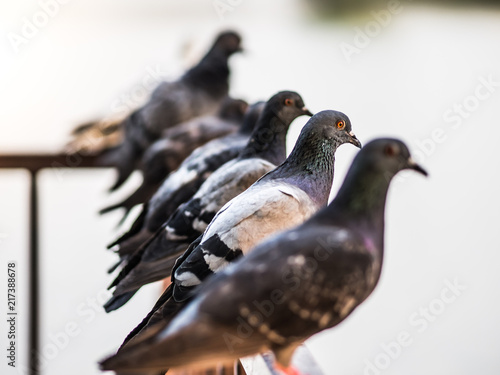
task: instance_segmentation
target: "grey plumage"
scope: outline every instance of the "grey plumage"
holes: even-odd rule
[[[140,187],[126,199],[118,203],[105,208],[100,211],[101,215],[119,208],[124,208],[125,212],[122,221],[126,218],[131,209],[136,205],[143,203],[149,199],[169,173],[177,169],[185,158],[191,154],[195,149],[214,139],[228,135],[237,131],[242,124],[244,115],[249,105],[244,101],[230,98],[226,98],[222,104],[217,114],[201,116],[179,124],[163,131],[162,137],[147,148],[142,158],[140,166],[143,176],[143,181]]]
[[[228,93],[229,89],[229,73],[228,58],[234,53],[240,50],[240,36],[234,32],[230,31],[219,34],[211,48],[198,64],[189,70],[177,81],[161,83],[153,92],[147,103],[129,115],[123,122],[125,138],[122,144],[103,153],[101,157],[102,164],[116,167],[118,171],[118,177],[111,190],[117,189],[124,182],[136,167],[145,149],[160,136],[165,129],[198,116],[215,113]]]
[[[239,157],[223,165],[206,180],[192,199],[179,207],[164,226],[165,232],[157,232],[156,237],[134,253],[129,261],[112,285],[116,285],[113,296],[105,306],[107,312],[118,307],[126,300],[121,296],[126,293],[129,298],[132,292],[139,289],[142,285],[168,277],[174,261],[198,235],[202,233],[212,218],[221,207],[231,199],[245,190],[266,173],[273,169],[286,159],[286,135],[290,125],[297,116],[311,113],[305,108],[302,98],[296,92],[284,91],[278,93],[269,99],[247,145],[242,151]]]
[[[177,170],[169,174],[152,197],[143,207],[141,213],[127,232],[111,244],[108,247],[118,246],[118,253],[122,259],[127,257],[135,251],[158,230],[179,205],[191,198],[206,179],[217,169],[226,162],[235,158],[247,144],[258,118],[264,108],[264,103],[260,102],[252,104],[245,114],[243,123],[237,133],[213,140],[193,151],[189,157],[185,159]]]
[[[137,369],[162,369],[181,366],[200,367],[228,361],[268,350],[274,351],[279,366],[287,367],[297,346],[315,333],[333,327],[342,321],[369,296],[377,284],[381,272],[383,257],[385,203],[390,180],[401,169],[412,169],[426,174],[424,170],[412,161],[406,145],[397,139],[378,139],[366,145],[357,155],[338,194],[331,204],[300,226],[275,236],[260,244],[247,256],[210,279],[199,288],[196,298],[170,323],[162,322],[139,335],[115,355],[100,364],[104,370]]]
[[[302,223],[327,203],[334,175],[334,157],[336,149],[344,143],[351,143],[359,147],[360,143],[352,132],[350,121],[344,113],[333,111],[322,111],[311,118],[302,130],[298,140],[289,157],[277,168],[267,174],[245,191],[226,204],[216,215],[200,238],[189,246],[187,251],[177,261],[172,274],[172,287],[167,290],[162,297],[164,301],[161,305],[157,305],[150,314],[151,322],[143,321],[139,330],[152,325],[159,320],[169,320],[179,311],[192,296],[193,289],[209,276],[220,271],[230,263],[247,252],[258,243],[270,235]]]

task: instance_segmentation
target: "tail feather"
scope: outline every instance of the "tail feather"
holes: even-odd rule
[[[107,246],[108,250],[109,249],[132,237],[138,233],[140,232],[144,225],[148,210],[148,203],[145,203],[142,208],[141,212],[132,225],[130,229],[116,240]]]
[[[119,223],[123,223],[134,206],[147,202],[158,188],[158,184],[153,184],[153,185],[143,182],[141,186],[127,198],[116,204],[111,205],[104,208],[98,212],[102,215],[108,213],[120,208],[124,208],[125,212],[123,217]]]
[[[100,122],[99,120],[94,120],[96,121],[89,121],[78,125],[71,131],[71,135],[75,135],[76,136],[81,134],[97,126]]]
[[[118,146],[108,150],[102,154],[100,163],[105,166],[111,166],[116,168],[118,172],[117,179],[110,189],[111,192],[117,190],[128,178],[136,168],[142,154],[142,150],[137,145],[130,141],[125,140],[123,143]]]
[[[151,327],[151,334],[146,330],[127,345],[126,345],[113,356],[106,359],[100,363],[102,370],[126,371],[141,370],[161,370],[176,367],[185,367],[202,369],[219,364],[231,363],[239,358],[267,350],[265,343],[260,334],[254,334],[247,338],[237,345],[228,345],[227,334],[239,338],[236,325],[223,325],[198,314],[189,324],[172,330],[164,323],[158,324],[158,327]]]
[[[123,127],[121,119],[116,121],[91,121],[77,126],[71,133],[73,138],[65,147],[65,152],[72,154],[73,153],[84,153],[95,155],[103,154],[107,150],[116,147],[119,143],[123,141]]]
[[[145,228],[138,233],[132,237],[120,243],[117,252],[120,258],[128,257],[132,255],[136,251],[153,235],[149,230]]]
[[[193,237],[182,241],[173,241],[166,238],[164,228],[161,228],[152,236],[135,252],[129,258],[126,264],[113,282],[110,287],[117,286],[117,292],[122,293],[133,290],[138,289],[146,284],[164,279],[171,275],[171,271],[178,257],[183,254],[188,247]]]
[[[121,259],[119,260],[108,269],[107,272],[109,274],[113,273],[123,262],[123,260]]]
[[[136,336],[143,330],[148,326],[149,321],[154,314],[160,309],[162,305],[172,297],[172,291],[174,285],[170,284],[163,293],[157,301],[152,309],[142,321],[129,333],[120,347],[119,351],[131,340]]]
[[[129,301],[134,295],[137,292],[135,291],[131,292],[129,292],[117,296],[113,296],[108,300],[104,306],[105,311],[108,313],[115,310],[119,308]]]
[[[110,286],[111,287],[115,286],[127,276],[131,270],[137,266],[141,260],[143,255],[150,245],[155,242],[161,240],[163,228],[161,228],[154,234],[135,251],[130,257],[127,261],[125,266],[118,275]]]

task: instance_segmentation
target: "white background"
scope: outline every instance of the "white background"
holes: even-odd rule
[[[500,304],[498,300],[500,248],[497,238],[500,211],[498,167],[499,111],[500,86],[493,88],[488,98],[471,100],[482,77],[500,83],[500,12],[496,10],[415,7],[404,6],[377,30],[371,29],[370,43],[348,59],[342,51],[342,42],[354,46],[358,28],[364,30],[375,18],[371,15],[335,20],[319,20],[300,1],[243,1],[220,20],[211,1],[71,1],[63,5],[16,54],[7,33],[20,33],[26,16],[29,20],[42,8],[34,1],[0,3],[0,152],[55,152],[62,148],[71,129],[80,122],[109,114],[124,102],[122,95],[134,96],[137,106],[146,96],[141,81],[157,68],[168,78],[175,77],[204,52],[216,32],[232,26],[241,32],[246,53],[231,58],[233,95],[250,101],[266,99],[280,89],[298,90],[313,113],[327,108],[343,111],[350,117],[355,132],[362,143],[379,136],[402,137],[431,175],[428,179],[407,172],[392,185],[388,198],[385,263],[381,280],[374,294],[341,325],[314,337],[308,344],[327,374],[499,374]],[[130,329],[148,312],[160,290],[159,284],[146,287],[122,310],[106,315],[98,305],[107,298],[103,291],[112,279],[105,273],[115,257],[103,248],[120,232],[115,227],[120,215],[97,216],[97,210],[127,194],[139,181],[138,175],[120,192],[110,197],[106,192],[115,177],[112,170],[51,170],[40,174],[42,285],[42,350],[45,354],[44,374],[98,374],[96,361],[115,350]],[[5,291],[6,261],[17,260],[19,272],[19,363],[26,360],[27,195],[29,179],[24,171],[0,171],[0,271],[0,288]],[[356,149],[348,144],[337,152],[335,193]],[[446,112],[465,100],[472,109],[455,123],[443,119]],[[466,287],[451,303],[440,298],[449,281]],[[305,119],[295,121],[288,141],[291,147]],[[399,351],[393,342],[405,331],[408,345]],[[77,333],[67,341],[60,337],[69,323]],[[0,372],[15,375],[1,355]],[[422,319],[420,308],[430,308],[435,313]],[[393,359],[384,353],[384,345],[393,349]],[[53,352],[54,337],[59,337],[60,348]],[[2,353],[8,340],[0,333]],[[439,132],[439,142],[428,141]],[[368,371],[367,363],[379,366]]]

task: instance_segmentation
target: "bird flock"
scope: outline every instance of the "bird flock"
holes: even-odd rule
[[[350,119],[342,112],[329,109],[313,114],[307,108],[303,98],[295,91],[279,91],[267,100],[251,104],[229,97],[229,57],[241,50],[241,38],[234,30],[219,33],[204,57],[176,81],[160,83],[144,105],[114,124],[89,123],[75,129],[73,145],[81,144],[79,138],[95,134],[112,140],[97,142],[104,147],[96,151],[101,163],[117,168],[118,178],[110,190],[117,190],[135,169],[141,169],[143,176],[142,185],[124,201],[102,209],[102,213],[124,208],[124,219],[135,205],[142,204],[142,210],[126,233],[109,245],[120,259],[108,272],[117,274],[110,286],[114,293],[104,307],[108,313],[129,302],[144,284],[166,279],[171,281],[148,315],[127,336],[116,353],[100,362],[101,370],[112,370],[120,374],[159,374],[178,367],[205,368],[267,351],[274,352],[276,369],[287,374],[297,373],[290,365],[294,350],[308,338],[341,322],[372,293],[381,275],[384,247],[384,223],[386,196],[392,177],[402,170],[410,169],[427,176],[425,170],[413,161],[406,145],[396,138],[377,138],[362,146],[353,131]],[[336,150],[344,143],[360,148],[335,198],[328,204],[333,179]],[[286,136],[292,122],[299,116],[309,116],[291,153],[286,157]]]

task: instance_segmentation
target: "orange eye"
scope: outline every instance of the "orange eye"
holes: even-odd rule
[[[399,155],[399,148],[398,146],[393,144],[388,144],[384,149],[385,156],[386,155],[392,157],[397,155],[398,153]]]
[[[338,121],[336,125],[337,127],[337,129],[341,130],[345,128],[345,122],[343,120],[339,120],[341,121]]]
[[[292,99],[287,98],[286,100],[285,98],[285,105],[287,106],[291,106],[293,103]]]

